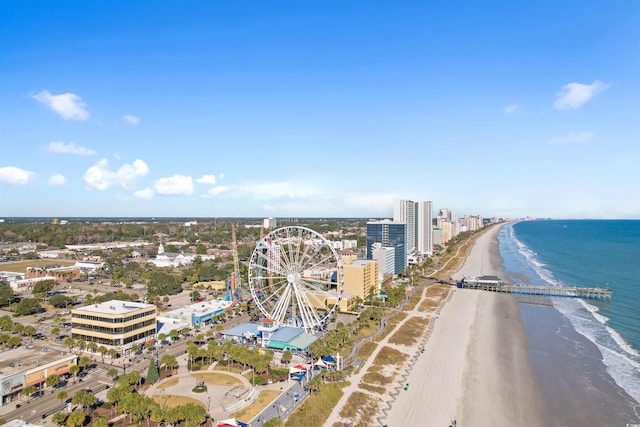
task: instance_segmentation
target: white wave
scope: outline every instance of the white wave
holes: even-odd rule
[[[599,308],[590,304],[582,299],[578,299],[578,300],[588,312],[592,314],[594,318],[600,322],[601,324],[605,324],[610,320],[606,316],[599,314]]]
[[[640,353],[624,340],[619,333],[607,325],[609,318],[599,313],[599,308],[580,299],[568,299],[556,298],[553,306],[568,319],[575,331],[597,346],[603,356],[603,364],[617,385],[621,387],[634,399],[640,403]],[[512,242],[516,245],[518,253],[524,258],[525,262],[535,273],[538,277],[548,285],[557,286],[567,286],[566,284],[555,278],[553,274],[539,258],[539,254],[534,252],[516,237],[512,226],[509,235]]]
[[[636,357],[640,357],[640,353],[633,348],[630,344],[626,342],[622,336],[615,330],[608,326],[606,326],[606,329],[620,347],[628,353]],[[640,363],[636,366],[640,369]]]

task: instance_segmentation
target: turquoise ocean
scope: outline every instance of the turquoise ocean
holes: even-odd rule
[[[640,403],[640,220],[536,220],[510,223],[501,229],[498,240],[508,282],[571,287],[607,287],[613,291],[612,301],[604,301],[563,298],[553,298],[553,306],[578,334],[597,347],[600,359],[611,379],[635,401]]]

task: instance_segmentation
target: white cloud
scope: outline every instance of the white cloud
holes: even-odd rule
[[[145,188],[147,189],[140,190],[135,192],[133,196],[137,199],[149,200],[153,198],[155,194],[153,190],[149,188]]]
[[[216,179],[214,175],[203,175],[203,176],[197,179],[196,180],[197,183],[202,184],[206,184],[213,185],[216,183]]]
[[[67,180],[66,179],[63,175],[58,173],[50,177],[49,176],[48,183],[49,185],[54,186],[64,185],[65,184]]]
[[[51,142],[47,147],[47,151],[58,153],[66,153],[73,154],[82,155],[86,156],[95,154],[97,153],[93,150],[85,147],[79,146],[72,142],[67,144],[63,142]]]
[[[122,117],[123,120],[128,123],[133,125],[137,125],[140,121],[140,118],[134,115],[126,115]]]
[[[570,133],[551,139],[548,143],[555,144],[575,144],[588,142],[594,139],[594,134],[590,132],[570,132]]]
[[[202,196],[205,198],[211,198],[228,191],[229,189],[228,187],[222,186],[215,186],[217,187],[210,188],[205,195]]]
[[[571,83],[564,85],[556,95],[557,99],[554,103],[554,107],[559,110],[575,109],[579,108],[597,94],[606,90],[609,86],[601,81],[597,80],[591,84]]]
[[[125,188],[129,188],[135,181],[138,177],[147,176],[149,169],[144,161],[137,159],[131,164],[126,164],[122,166],[116,171],[111,171],[109,168],[108,160],[103,158],[85,172],[84,176],[84,180],[89,189],[105,190],[115,185]]]
[[[506,114],[510,114],[516,111],[520,108],[520,106],[516,104],[511,104],[504,107],[504,111]]]
[[[170,177],[162,178],[156,181],[154,185],[154,189],[158,195],[189,195],[193,194],[193,181],[191,176],[175,175]]]
[[[286,182],[281,182],[247,183],[238,187],[239,193],[247,194],[253,197],[265,199],[269,199],[285,197],[292,198],[306,198],[318,193],[317,191],[308,184]]]
[[[34,178],[35,178],[35,173],[26,170],[21,168],[10,166],[0,167],[0,182],[15,185],[22,185],[26,184]]]
[[[87,120],[90,116],[86,108],[86,104],[83,102],[81,97],[72,93],[67,93],[56,95],[51,94],[49,91],[45,90],[31,96],[36,100],[50,108],[65,119],[69,120]]]

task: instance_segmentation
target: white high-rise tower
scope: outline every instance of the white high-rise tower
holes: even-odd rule
[[[410,253],[416,250],[422,254],[430,256],[433,250],[432,225],[432,201],[417,201],[396,199],[394,202],[394,222],[402,222],[406,224],[407,242],[406,251]]]

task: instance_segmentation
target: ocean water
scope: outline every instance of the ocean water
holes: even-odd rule
[[[500,250],[508,282],[571,287],[609,287],[613,292],[612,301],[604,301],[561,298],[553,298],[554,309],[558,311],[568,320],[575,331],[597,346],[607,372],[619,387],[635,400],[640,403],[640,220],[543,220],[512,223],[502,228],[498,237]]]

